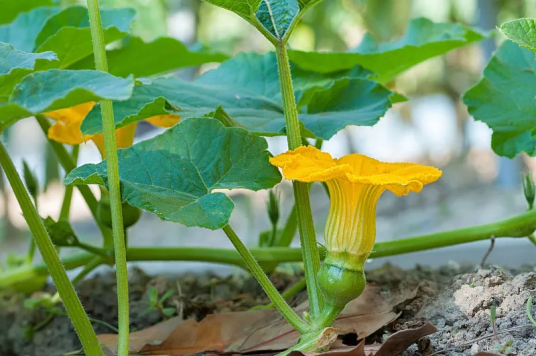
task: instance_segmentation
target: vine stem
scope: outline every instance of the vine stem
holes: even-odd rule
[[[122,205],[120,186],[115,126],[112,102],[104,99],[101,103],[102,119],[108,177],[108,187],[110,194],[110,202],[115,259],[118,303],[118,356],[128,356],[129,352],[129,310],[128,277],[124,228],[123,226]],[[104,36],[102,27],[98,0],[87,0],[96,70],[108,72],[108,67],[106,55]]]
[[[69,218],[74,186],[73,185],[69,185],[65,187],[64,196],[60,212],[59,220],[66,220]],[[73,151],[71,155],[74,162],[76,165],[78,158],[80,146],[78,145],[73,146]]]
[[[66,310],[75,328],[87,355],[94,356],[99,356],[104,354],[90,322],[77,295],[73,286],[69,280],[64,267],[61,262],[53,244],[48,234],[41,218],[32,202],[28,192],[24,186],[8,153],[2,142],[0,142],[0,163],[6,175],[18,201],[29,228],[34,238],[36,244],[48,269],[56,287],[61,297]]]
[[[300,238],[304,264],[305,277],[308,288],[307,288],[311,318],[314,319],[319,315],[324,306],[323,296],[318,288],[317,275],[320,268],[320,257],[318,251],[307,183],[294,181],[293,186]],[[277,59],[284,112],[286,123],[287,137],[289,149],[293,150],[302,145],[302,140],[300,130],[300,126],[295,99],[290,66],[285,42],[280,42],[276,47]]]
[[[228,224],[223,229],[233,245],[253,275],[257,280],[275,306],[283,316],[296,330],[302,334],[306,333],[309,329],[308,324],[303,321],[288,304],[269,279],[259,264],[234,231]]]

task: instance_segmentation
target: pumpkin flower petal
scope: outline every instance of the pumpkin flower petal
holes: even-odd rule
[[[157,116],[154,116],[150,118],[146,119],[146,121],[155,126],[160,127],[168,128],[173,126],[179,122],[181,117],[178,115],[161,115]]]
[[[61,143],[72,145],[80,144],[92,138],[92,135],[83,135],[80,128],[83,120],[96,103],[94,102],[88,102],[79,105],[46,113],[45,115],[57,121],[56,123],[50,127],[48,134],[49,138]]]
[[[133,145],[133,143],[137,126],[137,123],[133,123],[121,128],[116,129],[116,136],[117,148],[120,149],[129,147]],[[95,143],[100,152],[103,159],[107,158],[106,157],[105,150],[104,138],[103,134],[97,134],[92,137],[93,142]]]

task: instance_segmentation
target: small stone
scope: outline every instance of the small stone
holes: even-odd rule
[[[470,353],[472,355],[476,355],[479,351],[480,353],[480,348],[478,344],[477,345],[476,343],[471,346]]]

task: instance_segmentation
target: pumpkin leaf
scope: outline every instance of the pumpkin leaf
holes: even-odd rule
[[[44,6],[53,6],[53,0],[23,0],[25,1],[17,0],[2,0],[2,10],[0,13],[0,24],[10,23],[12,21],[20,14],[28,11],[34,8]]]
[[[148,83],[137,85],[130,100],[114,103],[114,116],[118,128],[154,115],[160,115],[169,113],[180,114],[183,118],[204,116],[220,106],[237,125],[260,135],[269,136],[285,134],[285,122],[276,62],[274,52],[263,55],[245,53],[225,62],[216,69],[206,73],[193,82],[188,82],[175,78],[157,78]],[[329,138],[348,125],[372,126],[391,106],[393,93],[379,83],[366,79],[371,73],[357,66],[353,70],[331,73],[313,73],[297,68],[293,69],[295,95],[300,111],[299,117],[311,137]],[[102,132],[100,109],[96,106],[84,120],[81,127],[84,134],[94,134]]]
[[[502,24],[500,28],[501,32],[509,39],[516,43],[522,47],[529,49],[534,52],[536,52],[536,19],[522,18],[507,22]]]
[[[21,81],[23,77],[35,71],[47,69],[57,65],[57,57],[53,52],[31,53],[15,50],[12,45],[0,42],[0,102],[6,102],[16,84]]]
[[[297,0],[262,0],[255,15],[260,22],[276,39],[281,40],[285,35],[290,27],[291,24],[298,14],[300,8]]]
[[[348,52],[317,52],[289,51],[289,56],[292,62],[306,70],[325,73],[346,70],[359,65],[377,74],[374,79],[382,83],[387,82],[408,69],[430,58],[444,54],[451,50],[486,38],[487,35],[477,30],[454,23],[436,23],[424,18],[412,19],[405,35],[401,38],[392,42],[380,42],[376,40],[369,34],[365,35],[364,39],[356,50]]]
[[[0,26],[0,42],[4,42],[13,45],[16,49],[27,52],[35,52],[36,46],[35,41],[38,35],[45,25],[50,17],[62,10],[58,7],[39,7],[27,12],[21,13],[11,23]]]
[[[132,205],[155,214],[163,220],[176,222],[189,226],[195,226],[218,230],[227,224],[234,205],[228,196],[220,192],[212,192],[216,189],[232,189],[243,188],[256,191],[270,188],[282,180],[279,171],[269,163],[270,154],[265,140],[242,129],[224,127],[218,120],[206,118],[197,118],[181,122],[161,135],[128,148],[118,151],[120,179],[123,199]],[[65,184],[107,184],[106,161],[98,164],[87,164],[72,171],[65,179]]]
[[[42,52],[51,51],[57,54],[60,64],[60,68],[65,68],[78,61],[92,54],[92,47],[88,13],[87,8],[80,6],[72,6],[64,9],[53,7],[41,7],[19,15],[13,22],[7,25],[0,26],[0,41],[12,44],[16,49],[28,52]],[[135,15],[134,9],[129,8],[121,9],[101,9],[101,16],[104,32],[105,42],[110,43],[122,38],[127,35],[127,31]]]
[[[140,37],[131,37],[125,40],[122,47],[118,49],[114,49],[107,52],[108,64],[110,73],[117,76],[125,77],[132,74],[136,77],[145,77],[168,72],[181,68],[200,65],[212,62],[221,62],[229,58],[223,54],[189,50],[184,44],[175,39],[167,37],[161,37],[149,42],[144,42]],[[88,56],[82,60],[70,66],[69,69],[94,69],[94,60],[92,56]]]
[[[52,16],[47,22],[35,40],[37,49],[36,52],[51,51],[56,53],[61,63],[61,68],[65,68],[74,63],[92,54],[93,50],[91,39],[91,34],[89,24],[89,17],[87,8],[79,6],[72,6]],[[135,16],[135,11],[130,8],[124,8],[120,9],[107,9],[101,11],[101,18],[104,35],[105,43],[111,43],[126,36],[131,23]]]
[[[243,18],[248,22],[252,22],[252,19],[257,11],[262,0],[203,0],[209,3],[233,12]]]
[[[135,82],[132,77],[124,79],[116,77],[104,72],[87,70],[72,71],[68,70],[51,69],[49,70],[32,73],[23,78],[21,82],[16,85],[10,97],[8,102],[0,104],[0,132],[20,119],[42,113],[73,106],[86,102],[106,99],[111,100],[125,100],[130,97]]]
[[[536,107],[534,103],[536,92],[536,62],[533,51],[522,48],[510,41],[505,41],[490,60],[484,71],[484,78],[463,95],[463,101],[467,105],[469,113],[477,120],[484,122],[493,130],[492,141],[492,149],[500,156],[512,157],[524,151],[531,156],[536,156],[536,140],[531,133],[536,126]]]

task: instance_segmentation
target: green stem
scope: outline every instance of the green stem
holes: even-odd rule
[[[284,299],[288,299],[292,297],[301,291],[306,287],[306,281],[304,277],[297,282],[292,285],[285,291],[281,294]],[[268,303],[270,304],[262,305],[251,308],[251,310],[256,310],[271,309],[275,307],[274,303]]]
[[[295,202],[301,245],[303,253],[304,268],[309,300],[310,313],[313,320],[319,314],[323,307],[323,297],[318,288],[317,281],[317,275],[320,268],[320,258],[318,252],[313,220],[309,197],[307,183],[294,181],[293,183]],[[289,61],[285,43],[279,43],[276,48],[278,66],[286,125],[288,145],[291,151],[302,145],[300,130],[300,124],[296,105]]]
[[[60,212],[59,220],[68,220],[69,218],[72,199],[74,186],[73,185],[69,185],[65,187],[64,196]],[[75,145],[73,147],[72,158],[76,166],[77,162],[79,153],[79,145]]]
[[[82,242],[77,242],[79,243],[75,246],[81,249],[85,250],[95,255],[100,256],[106,258],[108,258],[108,254],[106,249],[93,246]]]
[[[226,225],[223,230],[229,238],[239,254],[242,258],[252,274],[257,280],[276,307],[283,316],[296,330],[302,334],[308,331],[308,326],[295,312],[286,302],[264,272],[262,268],[251,253],[242,242],[230,226]]]
[[[76,330],[87,355],[103,355],[103,352],[97,339],[95,333],[78,297],[73,286],[70,282],[53,244],[40,217],[9,156],[3,144],[0,141],[0,163],[7,177],[19,203],[29,228],[57,289],[63,301],[66,310]]]
[[[536,209],[498,222],[397,240],[376,243],[370,258],[378,258],[398,255],[490,239],[491,235],[497,238],[525,238],[536,229]],[[127,250],[127,261],[195,261],[219,263],[244,267],[244,263],[239,254],[233,249],[186,247],[132,247]],[[296,248],[272,247],[274,248],[251,248],[251,253],[258,262],[267,263],[300,262],[302,258],[301,250]],[[4,272],[0,274],[0,290],[8,288],[17,283],[27,281],[47,275],[46,265],[41,263],[30,266],[23,266]],[[87,264],[96,256],[86,253],[78,253],[62,259],[62,263],[67,270],[71,270]]]
[[[115,258],[118,304],[118,356],[128,356],[129,352],[129,309],[128,276],[126,257],[125,237],[124,232],[122,210],[122,202],[120,188],[117,149],[114,116],[112,102],[107,99],[100,102],[101,108],[103,130],[108,177],[108,188],[110,196],[110,202]],[[96,70],[108,72],[104,37],[101,20],[98,0],[87,0]]]

